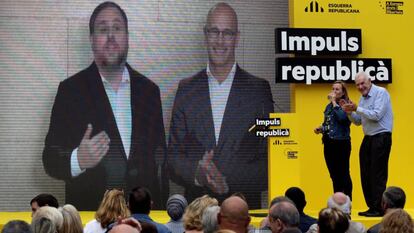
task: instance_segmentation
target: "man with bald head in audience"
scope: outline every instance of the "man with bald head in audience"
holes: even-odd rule
[[[139,233],[143,231],[142,228],[141,224],[135,219],[133,218],[125,218],[127,219],[118,220],[118,221],[112,228],[108,230],[108,233]]]
[[[299,213],[295,205],[290,202],[286,201],[281,201],[271,206],[269,210],[269,218],[270,226],[272,233],[280,233],[285,230],[291,228],[298,228],[300,218]]]
[[[268,81],[254,76],[241,68],[236,61],[235,51],[240,38],[237,15],[234,9],[226,3],[218,3],[209,11],[204,29],[204,34],[208,57],[206,68],[193,76],[180,81],[176,94],[172,114],[169,143],[169,162],[172,166],[172,180],[185,187],[185,196],[189,202],[204,194],[208,194],[222,201],[231,193],[242,192],[251,208],[261,208],[261,193],[267,189],[267,139],[256,137],[255,132],[248,131],[255,122],[255,118],[267,118],[270,112],[273,112],[273,103],[271,90]]]
[[[251,219],[248,212],[249,208],[246,202],[241,198],[237,196],[232,196],[224,200],[220,208],[220,211],[217,216],[218,219],[219,229],[227,229],[232,230],[237,233],[247,233],[249,224]]]

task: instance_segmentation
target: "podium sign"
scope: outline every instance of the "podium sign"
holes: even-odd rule
[[[269,175],[269,204],[271,199],[277,196],[283,195],[288,188],[294,186],[300,186],[300,160],[301,156],[299,138],[299,134],[300,130],[296,113],[271,113],[270,118],[280,118],[280,126],[273,126],[269,128],[280,131],[288,132],[288,135],[284,134],[280,134],[275,136],[269,136],[268,145],[268,155],[269,161],[268,165]]]

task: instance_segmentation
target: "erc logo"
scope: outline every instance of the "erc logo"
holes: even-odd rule
[[[311,1],[308,6],[306,6],[304,11],[307,12],[324,12],[324,8],[320,6],[320,4],[316,1]]]

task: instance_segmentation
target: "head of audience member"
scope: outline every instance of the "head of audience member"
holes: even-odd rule
[[[319,213],[318,221],[317,222],[318,228],[318,232],[321,233],[345,233],[347,230],[349,226],[349,220],[346,214],[344,213],[340,210],[336,208],[323,208]]]
[[[2,230],[1,233],[32,233],[32,230],[30,225],[24,221],[20,220],[14,220],[10,221],[4,225]]]
[[[156,226],[154,224],[142,221],[139,221],[140,225],[141,223],[141,229],[142,227],[141,233],[158,233]]]
[[[46,218],[50,220],[56,228],[57,231],[60,232],[62,228],[63,222],[63,217],[60,211],[54,207],[46,206],[42,206],[44,207],[40,207],[33,216],[32,221],[32,223],[41,218]]]
[[[370,90],[372,85],[370,76],[367,73],[363,72],[359,72],[355,77],[355,83],[358,90],[363,96],[367,96]]]
[[[393,186],[389,186],[384,192],[382,196],[382,203],[381,201],[382,208],[385,214],[389,209],[395,209],[399,208],[403,209],[405,205],[406,200],[406,196],[404,191],[399,187]]]
[[[45,194],[40,194],[33,198],[30,203],[32,211],[32,218],[37,209],[38,209],[43,206],[49,206],[57,208],[59,207],[58,201],[57,200],[53,195],[44,193]]]
[[[402,209],[392,209],[384,216],[380,229],[379,233],[414,233],[414,226],[413,221],[411,217],[407,212]]]
[[[270,203],[269,205],[269,209],[274,205],[277,203],[282,202],[288,202],[294,205],[294,202],[287,197],[285,196],[278,196],[274,198],[273,198]],[[269,214],[267,217],[263,219],[260,225],[261,228],[266,227],[264,228],[270,227]]]
[[[83,233],[83,227],[80,215],[76,208],[73,205],[67,204],[62,207],[58,209],[62,214],[63,218],[63,222],[62,227],[60,233]]]
[[[220,229],[215,232],[216,233],[237,233],[233,231],[234,230],[226,229]]]
[[[108,1],[102,3],[95,8],[90,18],[89,25],[91,46],[94,54],[95,61],[100,71],[112,71],[121,69],[125,64],[128,51],[128,19],[123,9],[118,4]]]
[[[218,206],[210,206],[206,208],[203,213],[202,218],[203,233],[212,233],[216,232],[219,228],[218,227],[218,221],[217,216],[220,210],[220,207]]]
[[[108,231],[108,233],[140,233],[140,231],[136,228],[128,224],[118,224],[113,227],[113,228]]]
[[[251,219],[248,212],[249,208],[245,200],[237,196],[231,196],[223,201],[220,208],[220,212],[218,213],[217,218],[219,226],[219,229],[229,229],[234,231],[237,233],[246,233]]]
[[[111,223],[117,221],[118,217],[125,218],[130,216],[130,212],[126,203],[123,190],[112,189],[111,190],[107,190],[104,194],[103,198],[98,209],[95,214],[95,218],[101,225],[101,227],[105,229]]]
[[[345,194],[341,192],[337,192],[333,194],[328,200],[327,206],[330,208],[336,208],[340,210],[345,214],[346,214],[349,219],[351,215],[351,206],[352,208],[350,197]]]
[[[285,193],[285,196],[291,200],[295,205],[300,214],[304,212],[304,209],[307,203],[306,201],[304,192],[299,188],[297,187],[292,187],[288,189],[287,189]]]
[[[184,213],[185,209],[188,205],[187,201],[185,197],[179,194],[174,194],[168,198],[166,206],[167,212],[170,217],[173,221],[179,221],[182,217]]]
[[[136,187],[130,192],[129,197],[128,203],[130,212],[133,214],[144,214],[148,215],[150,212],[152,204],[152,201],[150,192],[147,188],[141,187]]]
[[[286,228],[280,233],[302,233],[302,231],[297,227],[292,227],[288,228]]]
[[[203,229],[202,220],[204,211],[207,207],[212,206],[218,206],[218,201],[214,198],[209,197],[208,195],[204,195],[204,196],[196,198],[195,200],[188,205],[184,213],[183,218],[184,229],[188,232],[195,232],[202,231]]]
[[[278,196],[274,198],[273,198],[270,203],[269,205],[269,209],[274,205],[277,203],[282,202],[288,202],[294,205],[296,204],[289,198],[285,196]]]
[[[235,49],[237,46],[239,39],[238,22],[237,15],[233,8],[226,3],[218,3],[212,7],[208,13],[205,28],[204,26],[205,41],[206,41],[210,67],[213,70],[222,68],[230,70],[235,62]]]
[[[127,218],[118,218],[117,221],[109,225],[107,229],[107,233],[132,233],[139,233],[142,231],[142,227],[140,222],[134,218],[133,217],[129,217]]]
[[[57,229],[54,223],[49,219],[45,217],[39,217],[41,218],[32,219],[32,221],[31,225],[33,233],[56,233],[57,231]]]
[[[271,206],[269,210],[269,222],[272,233],[279,233],[283,231],[284,229],[289,228],[298,227],[299,225],[300,220],[300,216],[298,211],[294,204],[290,201],[291,202],[284,201],[280,201]]]

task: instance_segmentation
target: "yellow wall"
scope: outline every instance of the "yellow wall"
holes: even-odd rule
[[[290,27],[301,28],[360,28],[362,32],[362,54],[358,57],[365,58],[392,58],[393,82],[385,86],[391,95],[394,117],[393,142],[390,158],[388,185],[396,185],[401,187],[406,191],[408,198],[406,208],[414,208],[414,153],[410,144],[414,142],[414,112],[410,97],[414,90],[412,83],[414,82],[414,48],[413,44],[414,28],[414,2],[410,0],[401,0],[405,4],[399,8],[405,11],[403,15],[386,14],[381,5],[385,5],[385,1],[371,0],[317,0],[325,9],[325,13],[307,13],[303,10],[310,1],[298,0],[290,0]],[[315,211],[326,205],[326,200],[332,193],[332,184],[323,157],[323,147],[320,136],[313,133],[313,129],[323,121],[323,110],[327,102],[327,95],[331,88],[330,84],[316,84],[310,85],[298,84],[291,87],[294,92],[293,110],[299,119],[296,127],[300,130],[299,138],[301,151],[299,160],[300,164],[300,185],[306,193],[308,202],[307,211]],[[357,210],[366,208],[361,188],[360,179],[358,152],[363,135],[361,127],[351,126],[352,145],[351,162],[351,174],[353,182],[353,208]],[[335,14],[326,12],[328,3],[350,3],[354,9],[359,9],[360,14]],[[348,88],[351,99],[358,102],[360,96],[353,84],[349,84]],[[279,195],[284,193],[274,193],[270,195]]]

